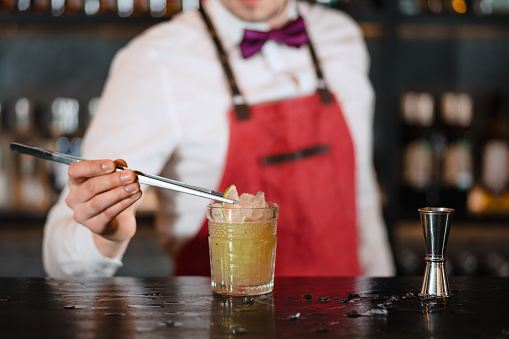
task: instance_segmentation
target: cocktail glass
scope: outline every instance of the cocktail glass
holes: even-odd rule
[[[279,208],[277,204],[269,203],[267,207],[261,208],[237,208],[234,204],[234,208],[226,208],[220,203],[212,203],[207,206],[207,215],[209,227],[209,246],[212,290],[216,293],[231,295],[256,295],[268,293],[273,290],[277,239],[276,240],[277,222]]]

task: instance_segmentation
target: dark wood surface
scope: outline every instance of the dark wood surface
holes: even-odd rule
[[[147,278],[118,277],[101,279],[87,279],[71,282],[42,278],[5,278],[0,278],[0,338],[155,338],[161,337],[184,338],[265,338],[269,337],[308,338],[366,337],[387,338],[509,338],[509,279],[486,277],[450,277],[450,286],[455,295],[446,301],[417,298],[422,281],[420,277],[372,278],[277,278],[273,294],[250,298],[213,295],[210,286],[210,279],[205,277]]]

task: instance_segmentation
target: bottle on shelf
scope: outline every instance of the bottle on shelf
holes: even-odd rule
[[[132,0],[117,0],[117,13],[119,17],[128,17],[132,15],[134,11],[134,1]]]
[[[66,5],[65,0],[51,0],[51,11],[52,15],[56,17],[61,15],[64,14],[66,7]]]
[[[98,0],[99,2],[99,6],[97,12],[94,14],[99,15],[116,15],[117,11],[117,4],[115,0]]]
[[[157,18],[162,17],[170,17],[183,10],[192,9],[199,7],[199,0],[0,0],[0,13],[25,12],[30,12],[36,14],[45,14],[49,13],[56,17],[64,15],[79,15],[84,14],[88,16],[95,16],[99,15],[115,17],[115,16],[122,17],[144,16]]]
[[[479,16],[505,15],[509,15],[509,2],[505,0],[474,0],[472,7],[475,14]]]
[[[65,0],[65,15],[69,15],[82,14],[85,10],[85,0]]]
[[[458,212],[465,212],[467,195],[473,184],[474,179],[473,148],[474,150],[475,138],[471,126],[473,121],[474,105],[471,95],[464,93],[459,93],[447,92],[442,94],[441,99],[441,119],[444,125],[448,138],[448,144],[445,151],[441,178],[442,182],[441,200],[444,205],[450,206]]]
[[[166,0],[149,0],[149,7],[150,15],[153,17],[160,17],[164,16],[167,12]]]
[[[403,168],[404,166],[403,175],[404,183],[410,187],[417,191],[424,191],[428,189],[432,183],[433,177],[433,148],[431,142],[425,138],[420,138],[411,141],[405,145],[404,153]]]
[[[30,0],[17,0],[16,2],[15,0],[16,6],[16,7],[15,11],[22,12],[30,12],[32,9],[32,4]]]
[[[459,15],[469,14],[475,12],[475,8],[481,9],[481,5],[475,3],[483,0],[399,0],[399,9],[402,14],[410,16],[423,15],[438,15],[442,16]],[[487,0],[485,2],[490,2],[493,0]],[[483,7],[487,7],[485,4]]]
[[[470,193],[468,197],[468,208],[470,212],[487,216],[505,216],[509,215],[509,98],[496,98],[489,129],[484,139],[481,149],[481,173],[479,182]]]
[[[442,0],[427,0],[426,4],[428,13],[433,14],[442,14],[444,5]]]
[[[87,16],[93,16],[99,13],[100,7],[100,1],[98,0],[84,0],[84,11]]]
[[[439,161],[439,148],[440,135],[434,126],[435,116],[435,102],[432,94],[425,92],[416,92],[410,91],[403,93],[401,100],[401,115],[403,123],[403,139],[402,172],[401,203],[404,209],[408,211],[415,211],[415,209],[425,206],[429,206],[435,198],[435,182],[437,161]]]
[[[183,10],[183,5],[186,0],[166,0],[166,15],[169,16],[173,15]],[[200,4],[194,3],[194,8],[196,8]]]
[[[16,10],[16,4],[15,0],[0,0],[0,13],[5,14],[13,12]]]
[[[14,108],[14,114],[11,115],[10,123],[12,130],[16,137],[20,138],[27,139],[37,134],[35,118],[35,103],[31,100],[25,97],[22,97],[15,101]]]
[[[51,0],[33,0],[33,12],[36,14],[42,14],[49,13],[51,10]]]
[[[470,0],[444,0],[442,1],[443,9],[443,13],[446,15],[462,15],[470,13],[472,8],[472,1]]]
[[[49,206],[52,200],[51,190],[48,183],[48,169],[47,164],[35,158],[26,155],[14,153],[13,172],[13,209],[18,211],[45,212]],[[17,100],[14,107],[14,112],[11,123],[12,131],[12,139],[15,141],[35,145],[39,145],[42,136],[41,131],[38,127],[41,122],[37,120],[36,105],[34,101],[24,97]]]
[[[434,122],[435,107],[434,99],[431,93],[423,92],[418,92],[420,93],[410,91],[403,94],[401,101],[401,109],[402,117],[405,123],[410,126],[418,126],[422,128],[429,128]]]
[[[424,11],[425,13],[426,7],[425,0],[399,0],[399,9],[402,14],[410,16],[414,16],[421,15]]]
[[[3,192],[0,195],[0,210],[5,210],[11,208],[12,198],[12,193],[11,180],[10,180],[12,173],[12,157],[9,151],[9,140],[7,128],[6,128],[4,123],[5,119],[5,111],[0,102],[0,192]]]
[[[133,0],[133,9],[132,16],[144,16],[148,15],[150,6],[149,1],[150,0]]]
[[[63,135],[71,135],[77,131],[79,124],[79,101],[73,98],[68,98],[58,97],[53,100],[51,107],[51,114],[50,133],[53,138],[59,137]]]
[[[51,139],[46,142],[46,147],[57,152],[70,155],[77,156],[81,155],[82,132],[80,129],[80,106],[78,100],[74,98],[57,97],[52,101],[51,108],[51,114],[49,130]],[[57,163],[49,163],[51,176],[53,185],[53,190],[58,193],[67,185],[68,173],[67,175],[68,166]]]

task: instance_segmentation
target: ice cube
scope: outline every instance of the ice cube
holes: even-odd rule
[[[263,217],[263,211],[257,209],[265,207],[265,198],[263,192],[259,192],[255,195],[250,194],[246,193],[242,194],[240,198],[243,208],[246,208],[246,218],[250,221],[256,221],[262,217]]]
[[[224,218],[223,213],[221,208],[212,208],[212,220],[218,222],[222,222]]]
[[[241,194],[237,202],[233,205],[228,204],[228,208],[235,209],[240,209],[237,211],[231,212],[225,217],[229,220],[234,222],[251,221],[263,221],[268,218],[261,209],[268,207],[268,205],[265,200],[265,193],[260,191],[255,195],[250,194],[246,193]],[[267,214],[271,216],[271,213]]]
[[[254,207],[255,204],[253,195],[247,193],[243,193],[240,197],[239,201],[242,208],[250,208]]]
[[[256,197],[255,195],[256,207],[261,208],[267,207],[266,206],[265,197],[265,193],[260,191],[261,192],[257,192]]]

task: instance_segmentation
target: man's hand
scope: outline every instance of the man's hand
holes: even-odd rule
[[[126,167],[127,163],[123,160],[94,160],[74,163],[69,166],[69,194],[64,201],[74,212],[74,220],[91,230],[94,234],[95,243],[100,252],[107,257],[115,257],[123,252],[136,231],[136,221],[134,213],[135,203],[142,195],[139,184],[136,180],[136,174],[131,170],[116,171],[116,166]]]

